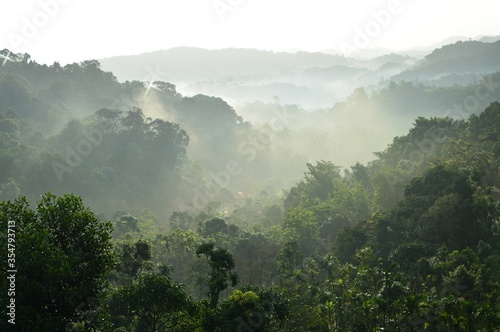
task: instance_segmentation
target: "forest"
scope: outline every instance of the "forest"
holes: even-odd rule
[[[15,327],[6,318],[1,320],[1,331],[314,331],[500,331],[500,72],[479,64],[495,54],[499,41],[488,46],[460,42],[434,51],[414,67],[404,68],[394,79],[372,88],[356,87],[344,100],[310,113],[298,104],[284,104],[276,94],[271,101],[258,100],[234,107],[222,98],[203,94],[183,95],[172,82],[129,80],[121,83],[112,72],[103,70],[99,61],[90,60],[63,66],[38,64],[30,55],[1,50],[0,54],[10,59],[0,69],[0,253],[6,269],[2,269],[1,315],[15,321]],[[462,84],[443,84],[472,55],[466,50],[485,46],[475,66],[484,74]],[[450,65],[440,82],[420,79],[444,62]],[[339,75],[338,70],[314,69],[324,77]]]

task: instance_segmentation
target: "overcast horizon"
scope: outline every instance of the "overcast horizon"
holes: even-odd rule
[[[437,3],[429,1],[391,0],[344,4],[340,5],[321,0],[311,2],[278,0],[271,3],[263,1],[223,0],[164,2],[149,0],[140,3],[131,1],[122,2],[110,1],[103,3],[93,0],[82,3],[66,0],[30,0],[5,4],[0,15],[0,49],[6,48],[17,53],[29,53],[37,62],[50,64],[57,60],[63,64],[90,59],[99,59],[113,56],[138,54],[178,47],[196,47],[210,49],[233,48],[250,48],[276,51],[299,50],[315,52],[328,50],[348,54],[354,50],[374,48],[386,48],[397,51],[414,47],[429,46],[453,36],[477,37],[497,35],[500,30],[500,23],[495,17],[500,5],[492,1],[454,2],[448,0]]]

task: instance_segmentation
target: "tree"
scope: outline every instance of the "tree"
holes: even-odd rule
[[[343,263],[354,263],[356,251],[362,248],[366,244],[367,240],[367,236],[362,230],[346,226],[341,229],[337,235],[335,247],[337,256],[339,260]]]
[[[165,275],[147,273],[142,275],[138,278],[137,282],[120,290],[121,296],[127,304],[129,313],[137,315],[140,321],[146,325],[150,331],[156,332],[167,326],[172,326],[175,321],[176,315],[191,308],[191,301],[181,285],[172,281],[170,277]]]
[[[173,230],[174,229],[178,229],[186,231],[193,227],[194,219],[190,214],[184,211],[174,211],[170,217],[169,218],[170,224]]]
[[[251,234],[243,233],[234,245],[233,253],[237,268],[238,273],[241,277],[241,283],[247,285],[255,285],[272,284],[275,278],[276,260],[276,255],[280,247],[271,241],[270,238],[260,233],[255,233]]]
[[[206,237],[213,237],[219,233],[227,233],[228,226],[224,220],[224,219],[217,217],[212,217],[199,225],[199,233]]]
[[[142,240],[138,240],[134,245],[128,244],[123,244],[118,247],[118,251],[119,263],[117,266],[116,270],[124,274],[129,278],[132,279],[138,275],[141,271],[141,270],[151,258],[151,249],[148,243]]]
[[[285,221],[283,225],[284,234],[288,242],[289,241],[296,241],[298,245],[298,249],[301,254],[307,255],[314,251],[319,244],[318,240],[319,236],[318,225],[317,218],[311,210],[303,208],[299,206],[295,208],[287,210],[285,214]]]
[[[353,180],[359,182],[370,192],[372,192],[372,185],[370,179],[370,175],[367,167],[358,162],[353,166],[351,166]]]
[[[212,271],[211,271],[208,282],[208,295],[210,299],[210,308],[215,309],[217,305],[220,292],[226,289],[230,284],[233,288],[238,282],[238,275],[232,271],[235,267],[234,259],[230,253],[226,249],[220,248],[215,248],[213,243],[206,243],[199,246],[196,251],[197,256],[205,255]]]
[[[138,225],[139,220],[136,218],[130,215],[123,215],[118,218],[114,221],[115,229],[112,236],[119,237],[124,234],[131,232],[140,232]]]
[[[38,204],[36,210],[31,210],[26,198],[20,198],[13,202],[4,202],[0,204],[0,223],[3,229],[7,230],[8,225],[15,225],[15,256],[17,272],[16,277],[16,326],[19,331],[62,331],[71,323],[79,320],[80,314],[91,309],[92,299],[96,299],[106,285],[108,273],[115,263],[115,258],[110,240],[112,227],[110,222],[100,221],[88,208],[84,207],[81,198],[71,194],[58,197],[46,193]],[[7,245],[2,245],[1,253],[6,267]],[[0,239],[2,243],[7,243],[7,232],[1,232]],[[2,286],[6,289],[6,269],[2,273]],[[2,302],[2,316],[6,316],[6,304]]]
[[[277,267],[282,281],[291,278],[295,275],[296,270],[300,269],[303,259],[303,258],[299,250],[297,242],[292,241],[284,244],[283,248],[282,248],[278,254],[277,261]]]
[[[246,287],[241,290],[236,290],[221,304],[219,313],[220,317],[222,331],[270,331],[273,326],[281,324],[286,320],[289,313],[288,303],[281,294],[272,289],[266,289],[255,287]]]
[[[500,154],[500,143],[498,138],[500,135],[500,102],[492,102],[480,115],[471,115],[469,120],[470,124],[470,132],[473,137],[481,143],[483,144],[486,149],[494,153],[494,154],[497,159]]]
[[[325,200],[334,197],[335,193],[335,185],[334,180],[340,178],[339,172],[340,168],[339,166],[335,166],[332,162],[326,161],[318,161],[316,165],[314,165],[307,163],[308,172],[305,173],[305,180],[299,183],[291,189],[284,202],[285,208],[293,208],[299,205],[306,202],[309,204],[314,203],[316,199]]]

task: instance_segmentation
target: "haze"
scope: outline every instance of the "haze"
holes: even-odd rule
[[[495,1],[387,0],[383,1],[187,0],[106,1],[32,0],[5,2],[0,9],[0,255],[3,263],[0,274],[0,331],[72,331],[203,332],[404,331],[500,331],[500,65],[500,4]]]

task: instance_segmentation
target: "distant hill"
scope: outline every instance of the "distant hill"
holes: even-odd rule
[[[453,44],[447,45],[435,50],[418,63],[412,68],[394,76],[393,79],[398,80],[437,79],[444,75],[455,74],[485,74],[500,71],[500,41],[489,43],[470,40],[472,41],[459,41]]]
[[[482,42],[487,42],[492,43],[500,40],[500,36],[483,36],[478,40]]]
[[[415,59],[408,56],[395,53],[390,53],[380,56],[376,57],[370,60],[369,62],[375,66],[378,67],[388,64],[396,64],[411,63],[415,61]]]
[[[357,87],[376,84],[384,77],[389,77],[409,68],[416,60],[409,57],[395,54],[385,54],[370,60],[353,59],[337,54],[315,53],[299,51],[294,53],[265,51],[253,49],[228,49],[210,50],[198,48],[180,47],[137,55],[113,57],[99,60],[104,70],[113,72],[119,81],[167,81],[175,84],[183,94],[192,95],[201,93],[218,96],[233,102],[253,102],[257,100],[271,102],[276,95],[285,103],[301,104],[305,108],[310,110],[330,106],[348,96]]]
[[[220,97],[235,105],[258,101],[273,102],[275,95],[284,103],[301,105],[305,110],[311,111],[331,106],[347,97],[358,87],[365,87],[371,90],[386,86],[390,80],[401,81],[418,81],[424,84],[445,87],[457,85],[465,86],[475,81],[478,75],[485,75],[500,71],[500,41],[494,41],[500,37],[475,37],[475,41],[466,36],[454,36],[435,44],[436,48],[423,47],[401,52],[374,50],[366,50],[365,54],[373,54],[367,58],[352,58],[342,55],[329,53],[291,52],[276,52],[251,49],[228,49],[210,50],[198,48],[182,47],[136,55],[113,57],[99,60],[103,70],[113,72],[119,81],[162,81],[174,83],[183,95],[207,94]]]
[[[299,52],[295,53],[263,51],[254,49],[228,49],[210,50],[198,48],[179,47],[171,49],[136,55],[112,57],[100,60],[102,66],[105,70],[114,72],[119,80],[138,80],[151,76],[151,72],[157,71],[158,76],[164,75],[163,80],[171,80],[188,81],[219,77],[238,74],[242,75],[258,73],[279,73],[285,71],[299,71],[305,68],[319,66],[353,65],[354,61],[338,55],[315,53]]]

